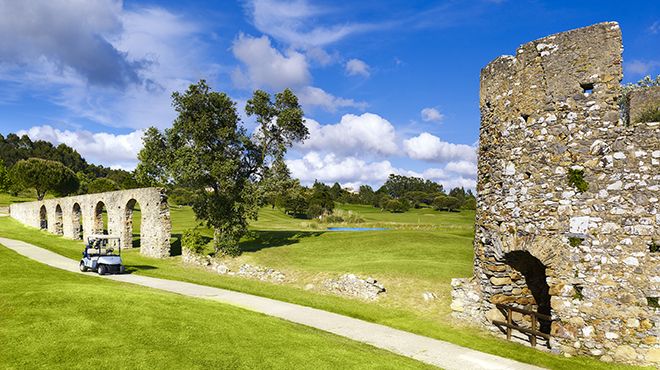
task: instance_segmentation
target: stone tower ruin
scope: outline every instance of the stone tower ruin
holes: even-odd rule
[[[540,330],[552,335],[551,348],[555,351],[596,356],[604,360],[646,364],[660,362],[660,309],[657,302],[660,292],[660,122],[643,122],[642,111],[660,109],[660,88],[640,89],[622,97],[622,37],[618,23],[608,22],[549,36],[520,46],[515,55],[498,57],[481,70],[480,102],[481,118],[477,187],[478,197],[474,246],[474,278],[453,280],[452,307],[455,316],[479,322],[498,333],[492,322],[503,315],[494,305],[501,303],[552,315],[552,322],[541,323]]]

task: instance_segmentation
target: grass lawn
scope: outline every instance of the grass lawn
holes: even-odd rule
[[[34,262],[0,246],[0,344],[0,367],[5,368],[238,368],[335,368],[394,369],[431,368],[419,362],[324,332],[223,304],[185,297],[146,288],[65,272]]]
[[[182,265],[179,257],[160,260],[142,257],[137,250],[129,250],[123,255],[128,268],[138,274],[186,281],[249,293],[327,310],[436,338],[479,350],[550,368],[563,369],[590,368],[599,369],[628,368],[604,363],[588,358],[565,358],[541,352],[499,339],[453,320],[449,314],[449,282],[451,278],[471,275],[473,212],[440,213],[427,209],[415,210],[402,214],[388,214],[366,206],[344,206],[365,218],[365,224],[387,224],[392,230],[377,232],[329,232],[320,230],[318,225],[310,226],[309,221],[293,219],[276,210],[262,209],[260,220],[251,225],[256,237],[243,241],[242,246],[246,252],[233,263],[238,264],[248,262],[276,268],[297,279],[293,284],[273,284],[229,276],[213,274],[203,270]],[[324,278],[347,272],[372,275],[385,284],[388,291],[384,297],[373,303],[326,294],[316,289],[308,290],[302,289],[309,281],[317,285]],[[26,227],[9,218],[0,218],[0,235],[27,241],[72,258],[79,258],[82,248],[82,243],[68,240]],[[172,207],[173,231],[175,235],[196,224],[191,209]],[[425,291],[435,291],[440,299],[425,303],[420,295]]]

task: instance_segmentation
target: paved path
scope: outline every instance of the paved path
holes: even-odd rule
[[[533,366],[458,346],[453,344],[353,318],[312,308],[247,294],[195,284],[130,274],[123,275],[107,275],[102,278],[144,286],[193,297],[211,300],[233,305],[325,331],[361,342],[446,369],[466,370],[473,369],[540,369]],[[20,241],[0,237],[0,243],[22,255],[50,266],[79,274],[78,262],[42,248]],[[92,273],[86,273],[90,277],[99,275]]]

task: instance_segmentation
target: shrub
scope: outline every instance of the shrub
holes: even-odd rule
[[[652,107],[643,111],[637,116],[634,118],[634,122],[637,123],[656,122],[660,122],[660,108]]]
[[[198,254],[203,252],[206,245],[208,241],[195,229],[187,229],[183,234],[181,240],[181,247],[187,249]]]
[[[433,203],[433,207],[437,210],[456,211],[460,209],[461,203],[459,199],[455,197],[443,195],[436,197]]]
[[[387,202],[384,207],[384,209],[390,212],[395,213],[401,213],[406,211],[410,208],[406,201],[393,199],[388,201]]]
[[[569,169],[568,174],[568,181],[570,185],[576,188],[580,192],[584,192],[588,190],[589,185],[584,179],[584,171],[576,169]]]

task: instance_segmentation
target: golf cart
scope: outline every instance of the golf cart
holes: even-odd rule
[[[80,262],[80,269],[83,273],[89,270],[95,271],[100,275],[104,275],[108,273],[118,273],[120,274],[125,272],[125,268],[122,263],[120,238],[117,236],[94,234],[88,236],[86,245],[83,253],[83,257]],[[114,252],[117,247],[117,253]]]

